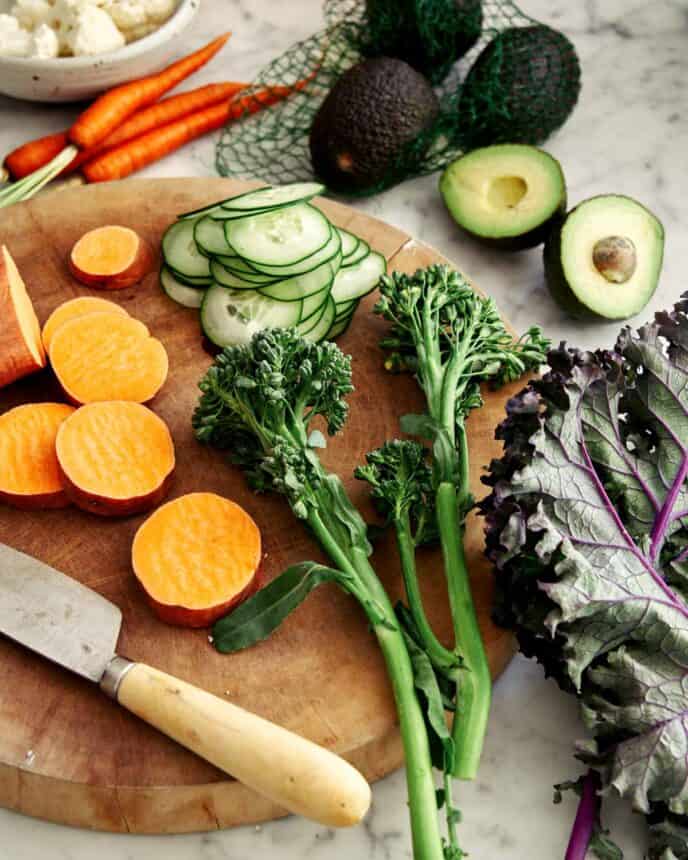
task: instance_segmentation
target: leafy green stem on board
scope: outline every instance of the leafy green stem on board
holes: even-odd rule
[[[268,330],[256,334],[250,344],[224,349],[199,385],[203,394],[192,420],[198,440],[230,451],[233,461],[242,467],[253,489],[276,491],[286,497],[295,515],[306,522],[336,567],[332,569],[309,562],[292,567],[214,626],[213,637],[217,649],[229,653],[265,638],[320,582],[335,581],[360,601],[372,626],[385,659],[397,707],[405,753],[411,825],[415,860],[446,860],[445,847],[440,834],[428,721],[416,689],[422,684],[439,732],[446,731],[439,691],[432,685],[435,676],[419,679],[417,666],[425,666],[421,657],[412,663],[406,639],[387,595],[368,559],[371,552],[365,523],[349,499],[339,478],[324,471],[315,449],[322,446],[321,434],[309,432],[309,424],[316,415],[325,419],[330,435],[342,429],[347,417],[346,395],[352,391],[350,362],[333,343],[311,344],[292,330]],[[437,721],[438,702],[442,720]]]
[[[385,365],[390,371],[412,371],[425,395],[427,413],[402,418],[401,430],[429,440],[432,448],[432,488],[434,492],[439,536],[442,545],[457,653],[462,661],[462,671],[458,673],[456,694],[457,710],[452,732],[455,749],[453,774],[469,780],[476,776],[485,734],[491,694],[491,680],[487,658],[478,627],[463,550],[464,521],[474,503],[469,488],[469,460],[465,424],[466,416],[482,403],[479,385],[488,380],[497,385],[519,378],[525,371],[538,368],[544,361],[548,344],[536,327],[518,340],[506,329],[492,300],[479,296],[460,274],[443,265],[433,265],[410,276],[396,272],[380,280],[380,299],[374,311],[392,324],[381,346],[389,352]],[[421,617],[417,607],[411,607],[414,617]],[[424,644],[428,648],[431,639],[425,637]]]

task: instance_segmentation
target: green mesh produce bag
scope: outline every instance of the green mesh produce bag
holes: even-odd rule
[[[359,193],[372,194],[410,177],[435,172],[469,148],[500,142],[541,143],[567,116],[577,98],[580,72],[574,51],[571,62],[548,62],[546,57],[533,60],[528,28],[538,24],[509,0],[483,0],[475,19],[462,23],[478,28],[479,36],[470,51],[453,65],[438,60],[429,73],[442,107],[435,123],[407,147],[380,183]],[[381,55],[380,45],[389,44],[399,23],[399,0],[377,0],[376,28],[367,20],[366,0],[325,0],[325,28],[293,46],[261,70],[251,86],[241,97],[255,100],[255,111],[248,108],[244,118],[227,126],[217,146],[217,168],[220,175],[279,184],[314,178],[309,149],[309,130],[320,105],[342,74],[367,56]],[[455,36],[443,21],[440,26],[417,27],[425,56],[447,56],[442,41]],[[413,4],[419,21],[436,22],[441,0],[401,0]],[[543,81],[553,76],[569,95],[559,107],[544,101]],[[288,98],[260,111],[258,103],[274,85],[298,87]],[[517,117],[499,84],[508,75],[511,87],[521,87],[528,98],[520,100]],[[503,59],[500,42],[506,38],[513,44],[508,61]],[[490,63],[483,63],[481,53],[490,42],[493,46]],[[562,35],[545,27],[553,40],[567,42]],[[463,87],[468,72],[479,86]],[[494,134],[495,121],[504,125],[501,134]],[[510,28],[525,28],[514,35]]]

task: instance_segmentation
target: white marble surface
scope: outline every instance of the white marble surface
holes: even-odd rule
[[[671,304],[688,285],[688,223],[688,0],[522,0],[526,12],[564,30],[576,43],[583,63],[584,87],[580,105],[569,123],[547,146],[565,167],[572,204],[596,193],[618,192],[636,196],[658,214],[667,229],[666,263],[659,290],[639,322],[655,309]],[[538,668],[518,658],[496,686],[495,702],[483,767],[478,782],[458,789],[464,816],[462,838],[473,859],[546,860],[562,857],[574,809],[570,801],[560,808],[551,805],[551,784],[577,771],[569,753],[580,730],[574,704],[543,680]],[[380,860],[410,858],[403,775],[397,773],[376,786],[373,811],[363,827],[337,834],[295,818],[261,827],[190,836],[138,837],[88,833],[51,825],[0,810],[0,860],[248,860],[312,858],[316,860],[348,860],[353,857]],[[564,318],[544,289],[539,251],[503,256],[485,251],[461,235],[444,210],[436,190],[436,177],[425,177],[357,205],[437,247],[495,297],[518,328],[538,322],[553,338],[564,338],[586,347],[612,344],[618,325],[582,326]],[[204,0],[203,12],[178,48],[194,48],[229,26],[235,34],[228,49],[198,80],[244,79],[269,58],[316,27],[320,17],[318,0]],[[63,127],[72,113],[69,109],[25,104],[0,99],[0,151],[5,151],[31,136]],[[154,176],[207,175],[213,171],[213,140],[205,139],[147,171]],[[627,860],[639,860],[643,855],[642,826],[613,803],[608,816],[627,852]]]

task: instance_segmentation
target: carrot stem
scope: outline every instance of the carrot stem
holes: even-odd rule
[[[13,183],[0,192],[0,209],[18,202],[29,199],[39,192],[42,188],[60,174],[63,170],[78,154],[77,148],[73,146],[68,146],[56,157],[46,165],[18,182]]]

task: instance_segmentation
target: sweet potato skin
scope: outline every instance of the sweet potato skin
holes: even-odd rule
[[[78,263],[77,247],[79,243],[76,243],[70,254],[68,263],[71,274],[78,281],[88,287],[105,291],[114,291],[128,288],[137,284],[155,269],[156,265],[155,253],[149,244],[141,236],[137,236],[138,240],[138,247],[134,258],[130,264],[122,271],[110,274],[100,274],[87,271]],[[89,234],[85,234],[84,239]]]
[[[117,518],[126,517],[147,512],[160,505],[170,491],[174,477],[174,467],[168,474],[161,484],[148,494],[126,499],[114,499],[86,491],[71,481],[60,463],[59,469],[68,501],[84,511],[104,517]]]
[[[0,249],[0,388],[10,384],[45,367],[46,358],[40,338],[40,328],[27,295],[30,314],[34,317],[30,327],[39,333],[35,343],[37,355],[33,353],[27,344],[24,333],[21,327],[10,284],[13,263],[6,248],[3,245]]]
[[[258,591],[264,583],[264,573],[262,559],[260,564],[247,586],[230,600],[222,604],[204,609],[197,609],[161,603],[154,599],[146,589],[144,584],[138,576],[136,577],[143,591],[148,604],[156,616],[160,620],[169,625],[196,629],[209,627],[222,617]]]

